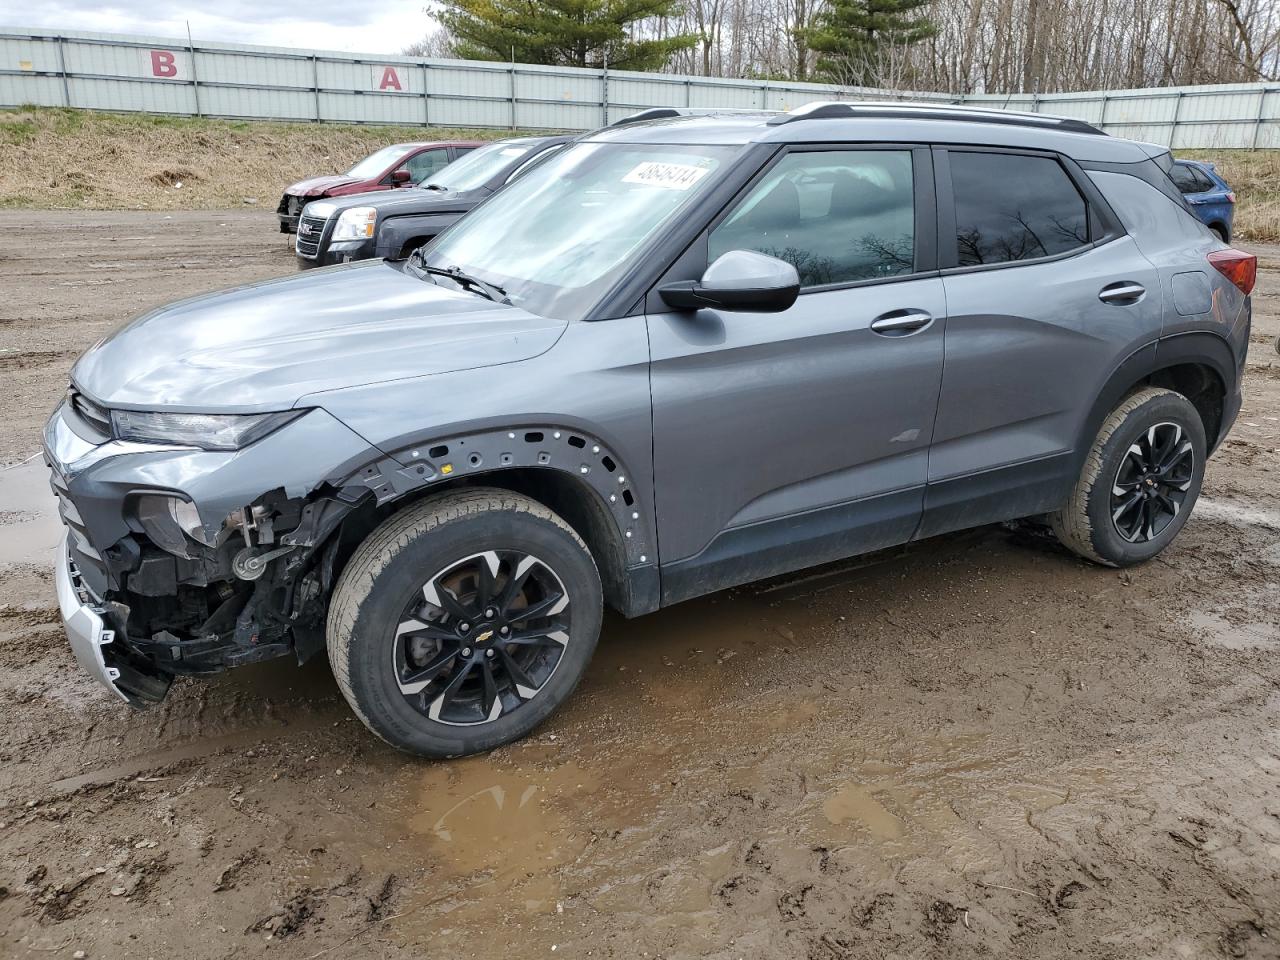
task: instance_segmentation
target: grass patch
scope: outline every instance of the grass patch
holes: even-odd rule
[[[75,209],[224,209],[244,206],[247,200],[263,209],[274,209],[285,185],[305,177],[342,172],[378,148],[401,141],[495,139],[513,135],[510,131],[210,119],[137,113],[119,114],[64,108],[25,107],[0,111],[0,208]]]
[[[19,111],[0,111],[0,144],[22,144],[27,143],[35,139],[39,132],[40,126],[30,114],[36,108],[23,108]]]
[[[1233,228],[1234,236],[1240,239],[1264,242],[1280,242],[1280,150],[1258,150],[1234,149],[1214,151],[1207,150],[1179,151],[1177,157],[1213,162],[1217,170],[1236,193],[1237,199]]]

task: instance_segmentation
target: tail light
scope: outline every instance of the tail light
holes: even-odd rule
[[[1234,191],[1229,191],[1226,196],[1227,202],[1231,204],[1236,204],[1236,196]]]
[[[1210,252],[1207,256],[1209,263],[1229,280],[1245,294],[1250,294],[1256,282],[1257,257],[1233,248]]]

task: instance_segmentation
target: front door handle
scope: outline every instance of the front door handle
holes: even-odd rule
[[[1145,287],[1140,284],[1133,282],[1122,281],[1108,285],[1101,290],[1098,296],[1102,302],[1111,304],[1124,305],[1138,302],[1146,293]]]
[[[870,328],[873,332],[887,336],[904,336],[925,328],[933,322],[933,317],[927,312],[907,310],[902,310],[884,314],[877,318],[870,324]]]

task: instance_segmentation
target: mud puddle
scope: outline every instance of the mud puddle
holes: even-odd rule
[[[1272,651],[1280,649],[1280,631],[1275,624],[1256,622],[1237,622],[1220,613],[1208,611],[1195,611],[1187,615],[1187,621],[1192,628],[1202,632],[1207,642],[1220,648],[1236,651],[1251,651],[1255,650]]]
[[[1048,764],[1030,759],[1015,738],[963,726],[907,732],[881,719],[849,724],[844,711],[864,691],[848,681],[782,688],[761,680],[761,667],[783,651],[796,658],[819,658],[832,643],[826,616],[803,601],[776,602],[747,592],[694,601],[633,623],[612,622],[566,726],[492,755],[428,767],[387,803],[392,816],[411,824],[411,841],[433,864],[431,889],[410,898],[402,928],[409,939],[496,956],[514,935],[545,949],[562,942],[586,916],[634,917],[662,935],[709,950],[726,941],[725,910],[772,898],[765,910],[803,915],[804,887],[839,869],[887,883],[913,864],[925,861],[969,882],[1009,886],[1008,845],[1041,842],[1042,825],[1068,804],[1087,807],[1115,794],[1118,780],[1110,747],[1071,762]]]
[[[50,563],[62,535],[62,527],[58,517],[56,501],[50,486],[50,472],[39,455],[26,462],[0,469],[0,566],[23,563]]]
[[[1218,519],[1235,525],[1249,527],[1259,527],[1272,531],[1280,531],[1280,512],[1255,505],[1201,495],[1195,504],[1193,517]]]

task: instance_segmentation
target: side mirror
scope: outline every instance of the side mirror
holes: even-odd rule
[[[700,280],[675,282],[661,287],[658,292],[666,303],[675,309],[694,310],[702,308],[719,308],[732,311],[759,312],[781,312],[791,307],[796,301],[800,288],[800,279],[794,266],[782,260],[753,251],[733,250],[722,255],[709,265]]]
[[[411,175],[409,171],[404,169],[397,169],[391,173],[390,178],[392,184],[397,186],[409,183],[411,179]]]

